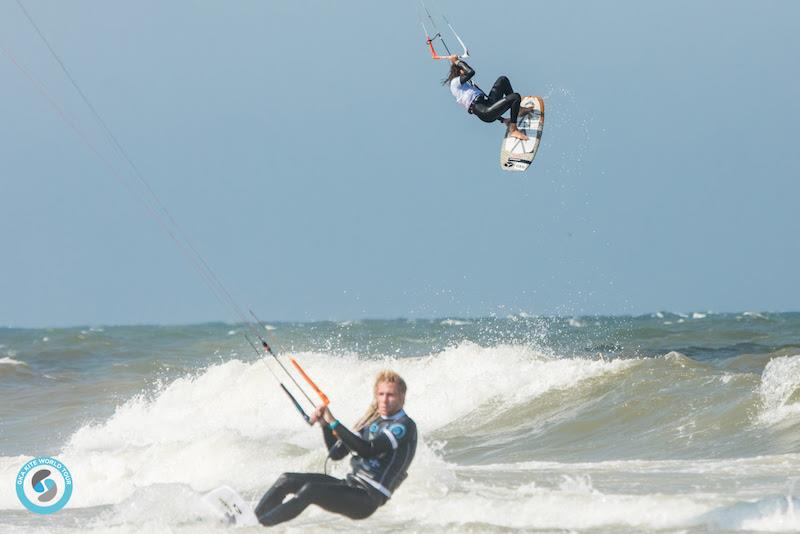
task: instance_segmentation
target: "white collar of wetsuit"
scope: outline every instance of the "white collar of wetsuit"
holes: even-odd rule
[[[399,411],[392,415],[388,416],[381,416],[382,421],[383,420],[396,420],[406,415],[404,411],[404,409],[400,409]]]

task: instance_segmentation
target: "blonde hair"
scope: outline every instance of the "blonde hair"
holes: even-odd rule
[[[355,425],[355,430],[358,431],[371,423],[379,417],[377,398],[377,392],[379,384],[384,382],[396,384],[399,391],[404,399],[407,389],[406,381],[396,372],[389,370],[383,370],[376,376],[373,388],[373,399],[370,405],[364,414]]]

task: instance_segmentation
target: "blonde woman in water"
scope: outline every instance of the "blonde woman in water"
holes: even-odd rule
[[[325,405],[318,406],[311,418],[312,424],[318,422],[322,428],[323,437],[331,459],[340,460],[349,455],[352,471],[343,479],[316,473],[283,473],[262,498],[255,510],[259,522],[266,526],[272,526],[294,518],[312,503],[328,511],[344,515],[352,519],[362,519],[368,517],[391,498],[392,494],[407,476],[407,470],[414,457],[417,441],[416,425],[403,409],[407,387],[405,381],[394,371],[382,371],[376,377],[373,389],[373,400],[367,411],[351,431],[336,418]],[[283,501],[288,494],[294,495],[290,500]]]

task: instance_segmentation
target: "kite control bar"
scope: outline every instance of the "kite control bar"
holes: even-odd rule
[[[426,42],[430,50],[432,59],[437,60],[448,59],[451,54],[441,33],[437,28],[435,21],[426,7],[423,2],[420,2],[421,6],[430,22],[431,25],[436,34],[431,38],[424,22],[420,21],[422,27],[426,37]],[[463,49],[463,53],[458,56],[462,59],[469,58],[469,53],[465,44],[446,17],[441,16]],[[439,55],[435,50],[433,42],[438,37],[448,55]]]
[[[427,36],[427,30],[426,32],[426,41],[430,49],[432,59],[437,60],[444,59],[448,59],[448,56],[441,56],[437,54],[433,45],[432,38]],[[440,37],[440,34],[437,34],[433,39]],[[423,27],[424,29],[424,24]]]
[[[289,359],[296,369],[306,381],[318,395],[326,407],[330,403],[329,398],[327,397],[307,374],[299,364],[295,358]]]

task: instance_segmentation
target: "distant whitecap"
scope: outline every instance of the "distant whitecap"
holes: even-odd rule
[[[453,319],[446,319],[440,322],[441,325],[452,326],[462,326],[472,324],[468,321],[459,320]]]

